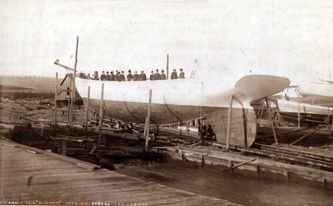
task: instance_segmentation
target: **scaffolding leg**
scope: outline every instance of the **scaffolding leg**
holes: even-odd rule
[[[90,93],[90,86],[88,86],[88,90],[87,103],[86,112],[85,127],[85,132],[87,133],[88,128],[89,114],[89,107]]]
[[[101,90],[100,108],[99,115],[99,119],[98,136],[98,140],[97,145],[100,146],[102,137],[101,132],[103,123],[104,115],[104,83],[102,83]]]
[[[149,93],[148,110],[146,119],[145,124],[144,130],[145,142],[145,151],[148,151],[149,135],[150,120],[151,112],[151,103],[152,95],[152,91],[150,88]]]
[[[226,138],[226,149],[229,149],[230,147],[230,140],[231,126],[232,114],[232,110],[233,96],[230,96],[229,104],[228,117],[227,135]]]

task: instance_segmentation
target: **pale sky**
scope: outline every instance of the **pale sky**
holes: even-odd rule
[[[73,66],[76,36],[80,36],[78,70],[86,72],[121,69],[144,70],[148,73],[152,69],[166,69],[166,53],[170,54],[170,69],[183,67],[188,76],[191,71],[196,70],[196,74],[205,77],[223,75],[230,73],[266,73],[297,77],[303,79],[333,79],[333,3],[314,5],[300,3],[293,5],[284,4],[278,5],[235,4],[231,5],[223,1],[152,1],[52,0],[0,0],[0,74],[23,75],[54,76],[56,71],[65,72],[53,64],[56,58],[66,65]]]

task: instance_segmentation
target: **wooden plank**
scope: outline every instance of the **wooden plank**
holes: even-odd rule
[[[87,97],[86,112],[85,126],[85,130],[86,134],[88,130],[89,113],[89,108],[90,110],[89,106],[90,94],[90,86],[88,86],[88,93]]]
[[[144,131],[145,141],[145,151],[148,151],[148,147],[149,135],[150,120],[151,116],[151,107],[152,95],[152,91],[150,88],[149,93],[148,108],[147,115],[145,123]]]
[[[99,117],[98,134],[98,140],[97,145],[100,146],[101,142],[102,135],[101,133],[104,117],[104,83],[102,83],[101,86],[101,95],[100,104]]]
[[[87,170],[76,167],[77,160],[56,154],[51,155],[47,152],[20,145],[9,141],[0,140],[1,156],[0,162],[5,164],[5,167],[1,167],[1,176],[0,181],[2,187],[1,200],[10,200],[23,201],[36,200],[40,199],[45,200],[57,198],[63,200],[80,200],[89,198],[91,200],[100,200],[114,202],[136,202],[173,205],[175,203],[184,203],[188,202],[187,205],[199,205],[204,202],[209,203],[205,205],[223,205],[226,201],[218,199],[166,187],[166,186],[133,178],[104,169],[92,170]],[[27,151],[29,149],[39,153],[34,154]],[[17,155],[13,155],[15,150]],[[7,162],[16,162],[11,164]]]
[[[229,104],[228,117],[227,135],[226,136],[226,149],[229,149],[230,145],[230,140],[231,126],[232,114],[232,110],[233,96],[230,96]]]
[[[333,173],[331,172],[325,171],[318,169],[305,167],[303,166],[287,164],[287,163],[278,162],[271,160],[258,158],[255,161],[248,163],[254,167],[259,166],[262,168],[267,168],[279,171],[287,171],[305,177],[316,179],[323,178],[329,181],[333,181]],[[207,157],[211,157],[216,158],[217,161],[221,160],[225,160],[230,161],[241,163],[242,162],[251,160],[251,157],[247,157],[236,153],[229,152],[215,151],[211,151],[196,149],[197,150],[186,148],[187,149],[182,148],[182,149],[178,148],[179,153],[177,157],[180,161],[182,159],[181,154],[187,154],[186,158],[190,160],[190,156],[197,157],[196,159],[199,163],[201,160],[201,156],[204,155],[206,156],[206,160],[207,162]]]
[[[54,105],[55,103],[54,116],[54,123],[56,126],[57,122],[57,96],[58,96],[57,92],[58,88],[58,72],[56,72],[56,76],[55,89],[55,98]]]

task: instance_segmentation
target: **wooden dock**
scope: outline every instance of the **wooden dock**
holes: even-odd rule
[[[36,204],[59,204],[97,205],[100,203],[107,205],[237,205],[224,200],[210,197],[167,187],[157,183],[145,181],[100,168],[96,165],[53,153],[19,144],[5,139],[0,139],[0,202],[3,203],[10,201],[21,204],[29,203]]]
[[[323,188],[331,190],[333,189],[333,172],[324,170],[320,168],[301,165],[288,163],[258,156],[245,155],[240,152],[230,151],[223,149],[215,149],[211,147],[203,146],[194,147],[188,146],[179,146],[175,147],[156,147],[155,150],[160,152],[167,153],[171,158],[179,160],[197,162],[202,164],[221,165],[225,166],[233,172],[236,168],[239,170],[245,170],[255,172],[259,180],[262,173],[279,174],[284,176],[288,182],[292,176],[306,180],[308,180],[322,184]],[[318,162],[311,162],[307,160],[312,165]],[[247,150],[245,149],[239,151],[246,152]],[[302,151],[298,151],[300,156]],[[313,154],[315,153],[307,153],[307,155]],[[296,159],[297,156],[293,157]]]

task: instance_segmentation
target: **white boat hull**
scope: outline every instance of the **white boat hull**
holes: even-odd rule
[[[230,138],[230,144],[235,146],[248,147],[254,142],[256,135],[256,118],[254,110],[250,105],[250,102],[255,99],[271,95],[282,90],[289,85],[289,81],[284,78],[267,76],[252,76],[249,78],[245,78],[240,81],[225,81],[223,84],[205,83],[192,80],[173,80],[122,82],[89,80],[77,78],[76,85],[78,91],[83,99],[86,99],[88,95],[88,85],[91,89],[90,98],[91,105],[97,109],[100,104],[102,83],[104,83],[104,95],[105,113],[113,118],[131,122],[144,123],[147,113],[149,94],[149,90],[152,89],[152,100],[151,123],[158,124],[176,123],[188,121],[197,118],[203,118],[206,125],[210,124],[217,137],[217,141],[222,143],[226,142],[230,97],[233,96],[231,127]],[[281,80],[281,84],[277,84],[265,87],[261,85],[252,84],[247,87],[247,82],[252,82],[258,78],[275,79]],[[257,90],[262,87],[261,91]]]

